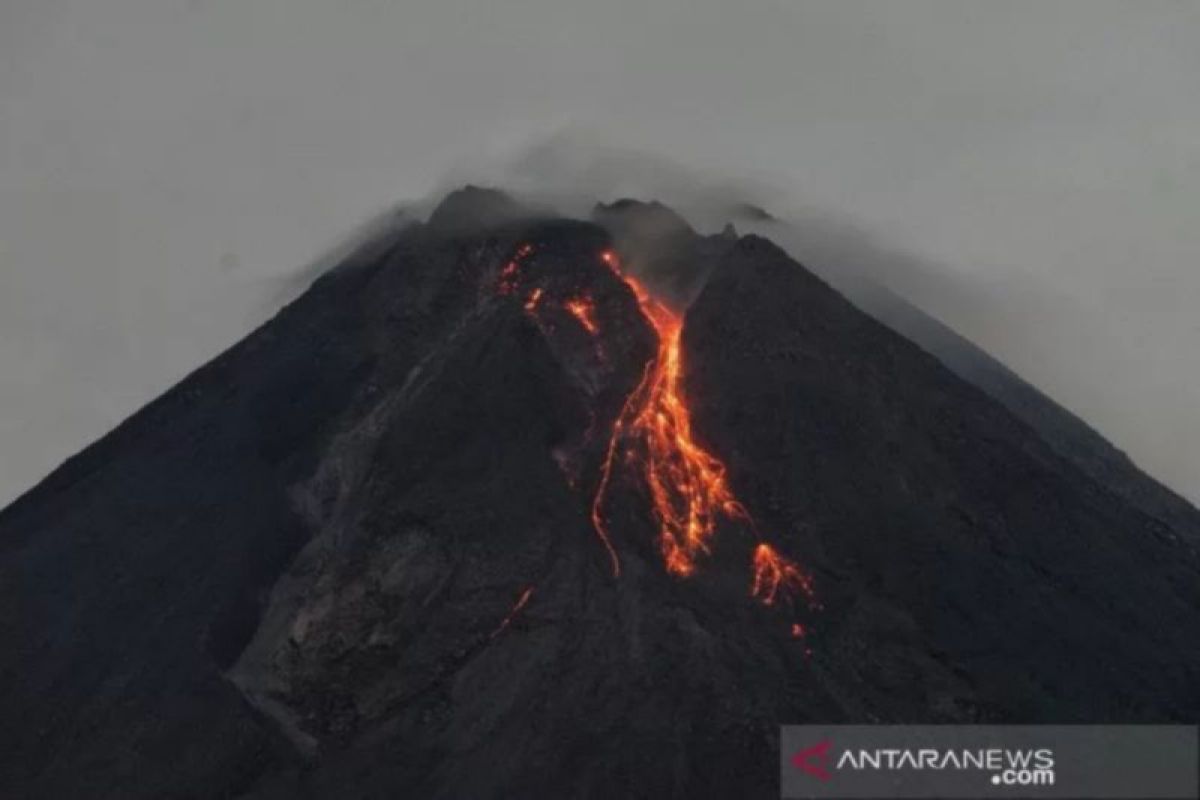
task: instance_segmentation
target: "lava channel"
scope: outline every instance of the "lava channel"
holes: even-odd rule
[[[683,578],[695,573],[699,560],[710,553],[712,539],[721,518],[739,522],[760,540],[753,551],[751,597],[768,607],[784,599],[790,604],[797,594],[817,608],[812,580],[802,568],[762,541],[750,515],[731,489],[724,464],[695,440],[689,408],[683,390],[682,315],[655,298],[638,280],[622,272],[616,255],[608,250],[600,255],[605,264],[632,289],[640,310],[658,337],[657,354],[646,366],[638,384],[627,397],[611,432],[591,510],[593,525],[610,558],[614,577],[620,577],[621,565],[603,513],[613,474],[621,461],[638,470],[650,493],[652,514],[658,526],[658,544],[667,572]],[[506,295],[516,291],[523,262],[533,254],[533,246],[523,243],[500,272],[499,291]],[[599,333],[593,301],[584,294],[564,300],[563,306],[591,336]],[[536,316],[545,296],[542,288],[534,288],[523,303],[526,312]],[[803,638],[806,629],[798,624],[792,627],[792,637]],[[528,589],[513,610],[516,614],[528,599]]]
[[[658,350],[616,420],[605,455],[599,485],[592,505],[592,519],[597,533],[609,552],[615,577],[620,575],[620,562],[607,529],[603,509],[611,479],[620,453],[640,470],[651,497],[653,515],[659,527],[658,542],[667,572],[684,578],[696,572],[698,560],[709,553],[718,521],[723,518],[740,522],[758,536],[753,520],[730,486],[724,464],[695,440],[688,404],[682,388],[683,377],[682,338],[683,316],[652,296],[636,279],[621,272],[615,253],[605,252],[601,258],[632,288],[642,312],[658,336]],[[799,593],[812,602],[812,581],[801,568],[761,541],[754,551],[751,596],[770,607],[781,597]]]
[[[535,587],[531,586],[525,588],[510,611],[495,629],[491,633],[489,638],[494,639],[500,634],[507,629],[516,617],[526,605],[532,597]]]

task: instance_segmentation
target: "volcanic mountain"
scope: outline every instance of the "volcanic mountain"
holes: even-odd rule
[[[1195,721],[1200,711],[1200,512],[1178,501],[1167,515],[1129,495],[1131,464],[1115,482],[918,346],[857,308],[764,237],[698,234],[662,205],[622,200],[581,221],[535,211],[489,189],[451,194],[424,223],[400,223],[366,243],[269,322],[78,455],[0,514],[0,769],[3,797],[491,798],[778,797],[778,725],[798,722]]]

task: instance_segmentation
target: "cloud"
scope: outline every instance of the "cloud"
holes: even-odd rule
[[[1199,363],[1200,247],[1200,97],[1196,86],[1200,6],[1175,2],[815,3],[631,0],[579,5],[553,0],[449,0],[429,4],[301,1],[11,0],[0,5],[0,465],[0,502],[21,490],[260,322],[300,282],[296,269],[393,204],[500,164],[514,181],[559,194],[658,196],[708,229],[705,213],[726,196],[740,195],[799,223],[822,216],[866,232],[882,252],[909,253],[933,272],[904,286],[914,301],[988,349],[1104,431],[1155,474],[1200,499]],[[814,262],[837,255],[809,229],[801,256]],[[565,142],[591,141],[587,157],[546,134],[562,130]]]

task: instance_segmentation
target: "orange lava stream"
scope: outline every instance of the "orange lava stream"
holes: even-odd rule
[[[566,300],[565,307],[579,322],[590,335],[596,335],[599,330],[595,316],[595,308],[590,298],[585,296]]]
[[[493,639],[506,629],[529,601],[533,593],[535,587],[529,585],[521,594],[513,607],[508,614],[491,634],[489,638]]]
[[[633,440],[626,452],[642,459],[642,469],[651,497],[653,514],[659,525],[659,545],[668,572],[685,577],[695,572],[697,559],[707,553],[719,516],[748,519],[747,514],[730,489],[723,464],[700,445],[693,435],[690,413],[681,390],[683,364],[681,350],[682,317],[651,296],[634,278],[624,277],[634,291],[643,312],[658,333],[659,349],[615,424],[605,465],[607,471],[611,470],[613,458],[622,440]],[[598,493],[593,508],[593,521],[602,521],[603,493]]]
[[[750,595],[768,606],[774,605],[781,591],[789,593],[800,593],[811,602],[815,598],[811,578],[796,565],[779,554],[767,543],[759,543],[754,551],[753,560],[754,576]],[[793,626],[793,635],[799,637],[804,635],[804,627],[797,624]]]
[[[527,312],[531,313],[535,312],[543,294],[543,290],[540,288],[535,288],[532,292],[525,303],[524,308]]]
[[[604,505],[615,467],[623,464],[639,472],[649,491],[652,515],[658,526],[658,544],[668,573],[685,578],[693,574],[701,557],[708,555],[718,522],[722,519],[737,520],[760,540],[753,551],[751,597],[768,607],[783,599],[790,606],[795,595],[802,596],[810,607],[818,607],[810,575],[759,538],[752,519],[733,492],[723,463],[695,440],[689,408],[682,387],[684,369],[681,344],[683,316],[652,296],[636,279],[621,272],[615,253],[603,252],[600,258],[633,290],[641,312],[658,335],[657,355],[646,366],[640,381],[627,398],[612,428],[591,510],[593,525],[611,560],[614,577],[620,577],[621,563],[604,518]],[[592,298],[582,294],[563,301],[563,306],[592,337],[600,334]],[[499,274],[499,291],[505,295],[516,291],[523,261],[534,252],[532,246],[523,243]],[[503,631],[527,603],[534,589],[529,586],[491,637]],[[534,288],[524,301],[525,312],[536,315],[545,296],[542,288]],[[798,621],[791,626],[791,637],[803,640],[808,631]]]
[[[605,253],[602,258],[633,289],[641,310],[658,335],[658,353],[647,367],[639,384],[629,396],[615,424],[603,464],[600,484],[593,502],[592,520],[612,559],[615,576],[621,570],[604,521],[603,506],[617,453],[623,447],[626,458],[639,463],[651,495],[653,515],[659,526],[659,547],[669,573],[683,577],[694,574],[698,559],[710,552],[710,543],[720,518],[737,519],[753,530],[753,521],[730,487],[723,463],[695,440],[688,405],[682,389],[683,365],[681,346],[683,317],[656,299],[635,279],[620,272],[614,254]],[[812,600],[811,580],[801,569],[763,542],[755,549],[752,597],[772,606],[780,592],[800,592]]]

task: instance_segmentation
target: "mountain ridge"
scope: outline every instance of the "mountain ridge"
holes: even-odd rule
[[[493,192],[453,194],[426,224],[407,225],[369,243],[239,344],[198,370],[0,514],[0,713],[30,724],[3,734],[0,779],[15,796],[332,796],[775,796],[777,724],[806,721],[1152,721],[1200,716],[1198,559],[1191,538],[1137,510],[1053,450],[1029,426],[925,352],[862,312],[764,238],[696,236],[685,248],[706,280],[682,320],[683,388],[699,445],[718,458],[750,520],[724,516],[688,577],[667,574],[650,490],[636,458],[617,462],[602,513],[621,572],[616,577],[593,518],[593,501],[615,422],[656,356],[655,336],[636,284],[681,289],[678,270],[656,271],[616,227],[540,216]],[[756,540],[812,576],[817,600],[763,603],[754,590]]]

